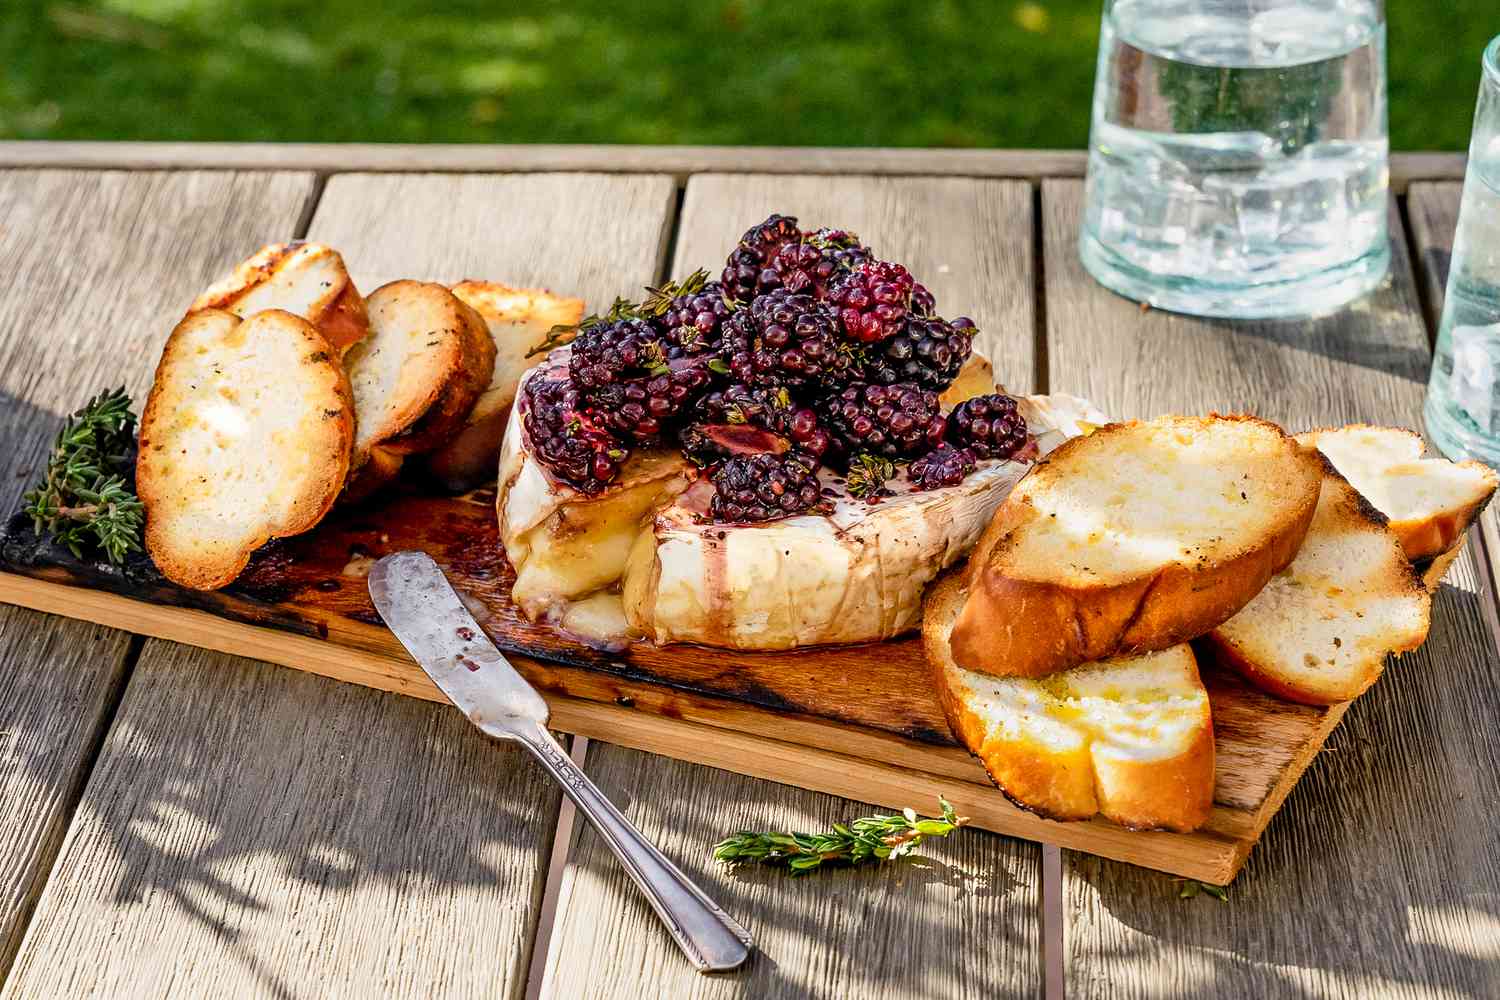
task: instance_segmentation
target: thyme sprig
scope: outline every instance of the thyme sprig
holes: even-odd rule
[[[896,475],[896,466],[891,460],[872,453],[859,453],[850,460],[846,481],[846,486],[850,495],[860,499],[870,499],[880,495],[889,479]]]
[[[590,314],[577,324],[563,324],[552,327],[544,338],[528,350],[526,358],[549,352],[555,348],[572,342],[579,333],[599,324],[628,319],[659,319],[668,311],[673,300],[682,295],[701,293],[708,281],[708,272],[701,268],[680,282],[667,281],[658,286],[646,286],[644,298],[638,302],[618,296],[604,314]]]
[[[142,505],[125,480],[133,461],[135,419],[128,394],[123,387],[100,393],[68,418],[58,436],[43,480],[23,497],[25,514],[31,517],[37,535],[48,533],[80,559],[86,546],[95,545],[111,563],[122,563],[129,552],[139,550],[144,513]]]
[[[913,852],[927,836],[946,836],[968,822],[968,818],[957,815],[951,803],[940,797],[941,818],[921,818],[910,806],[897,815],[879,814],[854,820],[847,824],[834,823],[832,831],[819,833],[740,832],[719,842],[712,848],[715,860],[727,864],[753,863],[786,867],[794,874],[805,873],[828,863],[855,865],[898,858]]]

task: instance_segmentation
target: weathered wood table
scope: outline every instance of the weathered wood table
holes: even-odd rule
[[[763,950],[743,972],[709,979],[690,971],[607,852],[522,754],[486,742],[449,708],[0,605],[0,966],[6,996],[917,996],[1500,996],[1500,703],[1493,561],[1500,543],[1488,514],[1436,600],[1432,639],[1355,704],[1231,888],[1229,901],[1181,898],[1168,876],[974,831],[934,844],[915,862],[804,878],[716,868],[707,847],[737,827],[817,828],[870,807],[580,739],[573,751],[622,808],[755,933]],[[1460,159],[1398,156],[1393,164],[1393,272],[1381,290],[1336,315],[1305,322],[1213,323],[1142,310],[1092,284],[1075,259],[1084,160],[1075,153],[564,147],[382,147],[0,144],[0,478],[7,510],[39,468],[62,416],[106,384],[144,393],[165,332],[196,290],[260,243],[298,234],[340,246],[365,289],[395,277],[488,277],[579,293],[595,304],[717,258],[740,229],[774,210],[847,226],[924,277],[942,302],[975,316],[1002,381],[1018,390],[1079,392],[1123,418],[1169,411],[1253,410],[1296,429],[1361,420],[1417,426],[1458,201]]]

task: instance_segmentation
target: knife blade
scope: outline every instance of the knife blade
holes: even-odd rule
[[[384,621],[436,685],[479,729],[492,737],[520,742],[538,759],[615,853],[685,955],[700,972],[725,971],[741,966],[753,948],[753,938],[655,847],[614,806],[557,743],[545,727],[550,714],[545,701],[495,647],[436,564],[425,552],[405,551],[386,556],[373,566],[367,581],[371,598]]]

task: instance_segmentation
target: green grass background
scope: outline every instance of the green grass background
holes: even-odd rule
[[[0,1],[0,138],[195,140],[537,142],[1013,147],[1085,146],[1101,0],[999,0],[989,3],[798,0],[704,0],[686,5],[647,0],[588,0],[570,3],[394,0],[102,0],[98,2]],[[1459,150],[1467,145],[1484,43],[1500,30],[1497,0],[1388,0],[1390,121],[1394,149]]]

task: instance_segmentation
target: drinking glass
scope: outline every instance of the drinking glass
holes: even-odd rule
[[[1390,262],[1387,223],[1388,160],[1384,0],[1105,0],[1092,115],[1086,206],[1079,248],[1085,268],[1106,287],[1156,307],[1198,315],[1247,318],[1298,315],[1333,310],[1380,283]]]
[[[1425,422],[1430,437],[1442,452],[1452,458],[1474,458],[1500,468],[1500,41],[1499,37],[1489,44],[1482,59],[1483,69],[1458,224],[1453,247],[1445,300],[1425,406]]]

